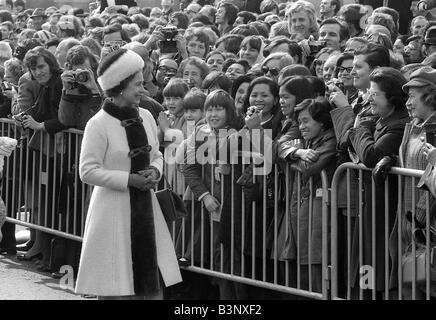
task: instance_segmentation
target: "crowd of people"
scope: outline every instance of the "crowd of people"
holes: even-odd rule
[[[163,298],[160,288],[181,282],[177,261],[271,282],[277,273],[277,283],[322,292],[322,233],[321,202],[315,191],[323,186],[319,175],[324,169],[330,182],[337,167],[346,162],[360,163],[374,170],[361,176],[352,173],[350,182],[345,174],[339,182],[338,196],[340,253],[351,252],[350,265],[342,258],[340,267],[349,270],[352,289],[359,290],[359,265],[375,265],[377,297],[382,298],[386,282],[385,269],[389,269],[389,290],[398,288],[398,244],[406,257],[411,250],[412,224],[426,225],[426,190],[414,191],[413,179],[403,179],[402,212],[397,212],[398,180],[386,178],[391,166],[427,171],[424,183],[430,191],[430,224],[435,224],[432,166],[436,164],[434,141],[436,121],[436,17],[430,12],[436,1],[386,1],[358,1],[344,5],[341,0],[304,1],[276,1],[182,0],[178,9],[172,0],[161,0],[161,7],[138,7],[134,0],[108,6],[106,1],[91,2],[88,11],[70,6],[26,9],[23,0],[6,1],[0,11],[0,74],[2,81],[0,100],[0,117],[15,119],[18,129],[32,137],[19,151],[29,159],[34,164],[20,179],[29,200],[43,178],[33,168],[45,167],[50,182],[43,191],[56,197],[43,197],[33,207],[56,207],[59,214],[67,211],[63,177],[73,169],[59,167],[55,146],[56,140],[66,128],[85,130],[78,167],[81,180],[96,187],[88,201],[83,245],[60,239],[69,260],[53,257],[55,238],[42,231],[34,231],[30,241],[18,249],[27,251],[20,259],[37,259],[39,269],[56,275],[61,264],[72,264],[78,274],[77,292],[101,296]],[[186,293],[194,298],[247,299],[278,298],[269,291],[197,274],[183,273],[183,281],[172,294]],[[183,227],[176,220],[173,249],[153,190],[164,175],[185,202],[188,222]],[[1,254],[17,254],[14,224],[6,223],[2,229]],[[270,162],[278,171],[259,171],[259,161]],[[11,195],[18,184],[3,183],[3,194]],[[376,248],[358,243],[371,244],[372,225],[376,226]],[[363,207],[359,209],[358,184],[363,185]],[[403,298],[410,298],[412,290],[404,283]],[[389,209],[384,203],[385,187],[389,186]],[[7,206],[11,217],[22,204]],[[418,297],[423,297],[426,288],[418,287]],[[347,236],[352,238],[351,248],[345,248]],[[42,213],[31,212],[35,223]],[[53,218],[51,228],[63,223]],[[271,258],[274,250],[279,263]],[[35,182],[24,179],[33,175]]]

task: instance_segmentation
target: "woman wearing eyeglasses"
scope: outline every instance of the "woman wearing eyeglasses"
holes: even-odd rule
[[[295,62],[291,55],[287,53],[281,52],[271,54],[263,61],[261,65],[261,69],[264,75],[272,79],[276,82],[278,82],[278,77],[281,70],[287,66],[294,64]]]
[[[406,124],[410,120],[406,106],[406,95],[401,88],[407,81],[398,70],[388,67],[374,69],[370,76],[370,87],[368,91],[368,98],[373,115],[379,118],[375,122],[374,118],[361,121],[358,127],[350,129],[349,136],[352,146],[361,162],[366,166],[370,168],[376,167],[377,163],[386,156],[397,157]],[[363,193],[364,199],[363,215],[361,219],[362,224],[359,229],[359,220],[356,221],[351,249],[351,265],[350,269],[352,279],[351,287],[358,289],[359,265],[372,265],[375,269],[375,290],[380,294],[385,290],[385,268],[390,269],[385,263],[388,252],[385,242],[393,228],[397,204],[397,179],[389,179],[389,211],[385,213],[385,193],[384,182],[377,179],[374,184],[371,174],[364,173],[363,177],[364,189]],[[374,245],[371,245],[373,231],[376,238]],[[359,251],[363,251],[363,260],[359,261]],[[364,292],[369,295],[372,291]],[[375,187],[375,194],[371,193]],[[372,258],[375,253],[375,262]],[[375,213],[371,210],[375,207]],[[361,227],[362,233],[358,232]],[[359,239],[363,240],[359,244]]]
[[[342,53],[339,57],[337,61],[336,67],[335,78],[339,81],[339,85],[345,94],[350,105],[357,97],[358,92],[354,85],[353,77],[351,76],[351,72],[353,68],[353,62],[354,56],[350,53]]]

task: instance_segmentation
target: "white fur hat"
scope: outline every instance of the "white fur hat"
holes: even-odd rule
[[[138,54],[131,50],[126,50],[126,52],[120,56],[119,56],[117,60],[112,63],[98,78],[98,82],[102,90],[105,91],[109,90],[117,86],[124,80],[136,72],[141,71],[144,66],[144,61]]]

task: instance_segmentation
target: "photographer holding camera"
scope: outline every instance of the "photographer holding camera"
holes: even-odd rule
[[[62,95],[60,103],[58,116],[61,123],[68,127],[72,127],[83,130],[88,120],[99,110],[102,100],[100,94],[100,90],[95,80],[95,74],[98,64],[97,57],[94,56],[86,46],[78,45],[70,49],[67,54],[66,70],[62,73],[61,77],[63,85]]]
[[[156,46],[159,50],[159,55],[161,58],[163,54],[164,55],[174,59],[179,63],[183,60],[188,58],[187,46],[187,42],[185,38],[181,32],[174,26],[168,26],[162,27],[157,27],[153,32],[150,37],[145,44],[148,51],[153,50]]]

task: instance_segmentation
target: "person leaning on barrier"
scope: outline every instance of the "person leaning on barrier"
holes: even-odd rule
[[[349,130],[349,139],[354,150],[360,161],[368,168],[377,167],[377,163],[385,157],[396,157],[403,135],[405,126],[410,120],[405,104],[406,96],[401,87],[407,82],[399,71],[390,67],[383,67],[374,69],[370,76],[369,101],[373,115],[378,118],[371,117],[363,118],[359,125]],[[363,172],[364,202],[362,221],[361,227],[357,220],[353,235],[356,245],[351,248],[351,264],[350,269],[352,280],[352,287],[358,288],[358,272],[359,265],[371,265],[376,268],[375,281],[375,290],[380,294],[385,288],[385,268],[389,268],[385,264],[385,258],[388,254],[388,250],[385,246],[385,240],[393,228],[397,203],[398,192],[397,188],[398,184],[398,179],[390,179],[387,191],[384,183],[377,178],[373,187],[371,174]],[[363,248],[363,261],[359,261],[359,242],[360,236],[364,237],[360,244]],[[389,197],[389,211],[385,213],[385,195],[388,191]],[[373,233],[376,238],[375,247],[369,246]],[[363,235],[358,234],[359,226],[362,230]],[[375,251],[376,261],[371,260]],[[374,186],[375,196],[371,191]],[[375,215],[375,222],[371,219]],[[371,228],[375,224],[375,231]]]
[[[98,63],[97,57],[94,56],[86,46],[78,45],[70,49],[67,54],[66,61],[66,69],[61,75],[63,86],[61,99],[58,112],[59,121],[67,127],[71,127],[83,130],[88,120],[99,110],[102,100],[100,94],[100,90],[95,80]]]
[[[322,200],[317,194],[316,190],[322,187],[320,172],[325,169],[330,182],[333,175],[336,165],[334,160],[336,156],[336,140],[329,111],[331,107],[327,100],[323,98],[305,100],[297,106],[295,111],[303,141],[303,146],[289,157],[291,168],[301,173],[298,179],[295,179],[292,193],[290,219],[290,233],[283,249],[286,253],[286,259],[291,260],[290,280],[291,284],[297,284],[297,264],[300,263],[300,277],[299,288],[307,290],[311,286],[314,292],[322,293],[322,271],[321,267],[322,259]],[[301,186],[300,192],[297,192],[299,186]],[[310,214],[313,220],[309,222]],[[311,184],[309,179],[313,179]]]
[[[402,168],[425,170],[429,163],[427,156],[434,145],[436,121],[436,70],[427,66],[414,71],[411,75],[410,81],[402,87],[409,97],[405,105],[413,119],[410,123],[406,124],[401,144],[398,157],[387,156],[377,163],[373,171],[375,181],[383,182],[392,166],[396,165]],[[401,243],[403,260],[412,251],[412,216],[410,212],[414,212],[415,228],[425,227],[427,215],[426,210],[426,191],[417,187],[411,177],[404,177],[402,196],[403,201],[401,205],[402,211],[397,213],[396,220],[389,241],[389,250],[393,267],[390,277],[390,287],[396,287],[400,285],[398,275],[402,268],[397,265],[398,257],[398,248]],[[429,196],[429,202],[431,227],[436,226],[436,202],[434,196]],[[404,298],[408,299],[412,298],[412,289],[410,284],[403,283],[402,292]],[[416,299],[425,299],[425,285],[419,284],[416,291]],[[418,237],[415,241],[417,249],[425,247],[425,240]],[[431,295],[435,297],[434,283],[431,281]],[[401,239],[397,237],[401,232]],[[401,214],[401,225],[399,225],[400,218]]]

